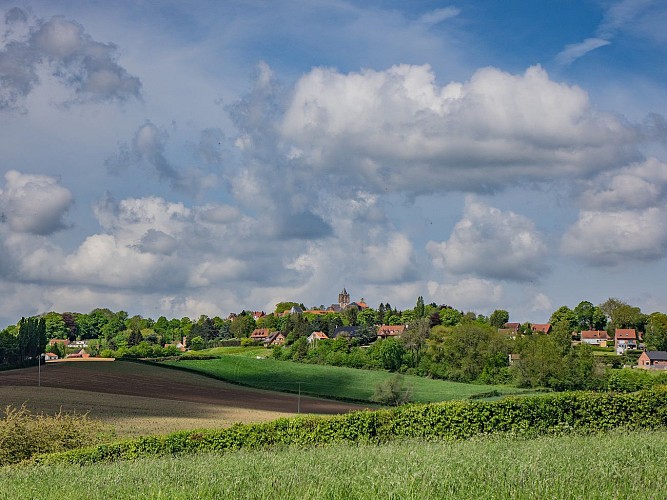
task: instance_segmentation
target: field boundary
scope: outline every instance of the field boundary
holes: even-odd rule
[[[183,453],[222,452],[241,449],[260,449],[275,446],[321,446],[337,443],[383,443],[398,439],[443,440],[460,440],[478,436],[503,434],[533,438],[543,435],[562,435],[575,432],[588,433],[602,432],[620,428],[633,429],[657,429],[667,427],[667,387],[628,394],[610,393],[575,392],[506,399],[490,402],[451,401],[439,403],[407,405],[389,410],[361,411],[330,417],[307,417],[285,418],[262,424],[236,425],[222,431],[199,431],[174,433],[166,436],[152,436],[61,453],[37,456],[32,463],[45,464],[62,463],[79,465]]]

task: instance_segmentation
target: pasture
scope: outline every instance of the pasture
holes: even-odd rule
[[[216,353],[220,358],[209,360],[193,360],[169,361],[164,364],[178,368],[186,368],[218,379],[267,390],[296,393],[300,390],[302,394],[348,401],[369,402],[377,386],[394,375],[385,371],[377,371],[280,361],[270,358],[258,359],[254,356],[244,356]],[[474,397],[492,394],[496,396],[525,393],[525,391],[513,387],[469,384],[438,380],[415,376],[404,376],[404,386],[412,392],[411,400],[415,402],[433,402]]]
[[[518,498],[584,498],[591,499],[624,498],[633,499],[664,498],[664,464],[667,459],[667,431],[616,431],[607,434],[575,435],[529,439],[505,436],[483,437],[454,442],[403,441],[380,445],[336,445],[318,448],[287,448],[251,451],[243,450],[219,455],[210,454],[142,459],[77,467],[76,480],[53,482],[53,478],[68,477],[73,469],[68,465],[10,468],[4,469],[0,489],[0,498],[38,499],[45,496],[69,498],[183,498],[355,498],[364,499],[387,498],[474,498],[495,499]]]

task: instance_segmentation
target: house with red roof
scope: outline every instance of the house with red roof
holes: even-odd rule
[[[538,333],[547,334],[551,332],[551,324],[538,324],[536,323],[531,325],[532,332],[534,333]]]
[[[626,350],[631,349],[636,349],[638,345],[638,339],[637,334],[635,329],[615,329],[615,347],[617,354],[621,355],[625,353]]]
[[[583,343],[605,347],[610,338],[606,330],[583,330],[580,335],[581,337],[581,342]]]
[[[311,344],[318,344],[316,343],[320,340],[330,339],[329,338],[325,333],[320,331],[315,331],[317,332],[312,332],[310,336],[307,339],[308,343]]]
[[[377,334],[378,338],[383,339],[390,337],[400,337],[407,327],[404,325],[382,325],[378,327]]]
[[[269,336],[271,332],[268,328],[260,328],[253,330],[253,331],[250,336],[251,339],[257,341],[262,341],[266,340]]]

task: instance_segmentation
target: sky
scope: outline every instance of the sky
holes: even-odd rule
[[[497,308],[509,311],[511,321],[545,322],[557,307],[618,297],[647,312],[667,311],[667,92],[667,2],[646,0],[534,2],[530,0],[446,2],[432,0],[394,1],[301,0],[152,1],[0,0],[0,326],[49,310],[87,312],[100,306],[150,317],[223,316],[245,309],[271,311],[279,300],[303,302],[307,307],[332,304],[344,286],[355,300],[413,308],[417,298],[487,315]]]

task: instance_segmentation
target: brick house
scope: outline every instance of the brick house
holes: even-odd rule
[[[621,355],[625,353],[626,350],[631,349],[636,349],[638,345],[638,338],[635,329],[615,329],[615,347],[617,354]]]
[[[638,360],[638,367],[642,368],[651,369],[667,369],[667,352],[663,351],[644,351],[640,356]]]
[[[257,341],[263,341],[267,339],[270,335],[270,330],[267,328],[260,328],[253,330],[253,331],[250,336],[251,339]]]

